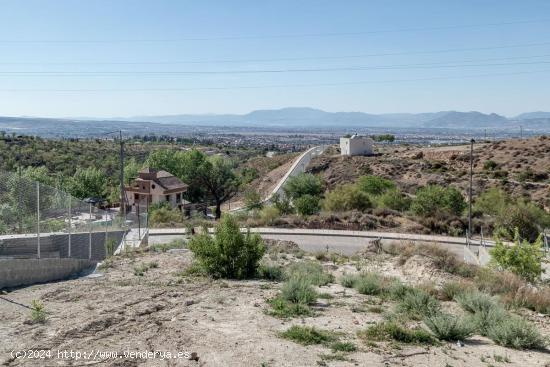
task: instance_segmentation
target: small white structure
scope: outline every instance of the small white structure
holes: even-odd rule
[[[341,155],[349,156],[364,155],[374,155],[374,140],[366,136],[362,136],[355,134],[350,137],[340,137],[340,145]]]

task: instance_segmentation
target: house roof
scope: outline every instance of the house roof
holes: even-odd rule
[[[139,181],[152,181],[164,189],[169,191],[178,190],[185,190],[189,187],[184,183],[177,177],[167,171],[154,169],[155,168],[146,167],[139,171],[139,177],[136,179]]]

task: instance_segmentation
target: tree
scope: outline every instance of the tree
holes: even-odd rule
[[[482,193],[474,202],[474,210],[478,212],[492,216],[497,216],[504,211],[506,207],[510,204],[512,200],[508,194],[502,190],[497,188],[490,188]]]
[[[246,235],[241,232],[237,222],[231,215],[224,215],[215,230],[214,237],[205,232],[193,237],[189,243],[188,247],[193,253],[199,265],[209,274],[217,278],[242,279],[253,277],[256,273],[259,262],[265,252],[265,247],[261,238],[258,234],[251,234],[249,230]]]
[[[550,226],[550,215],[543,209],[530,202],[519,199],[505,207],[505,209],[500,211],[496,217],[496,227],[501,229],[501,232],[506,232],[506,238],[513,238],[513,236],[509,229],[513,228],[517,229],[519,236],[528,240],[529,241],[535,241],[539,235],[546,227]]]
[[[518,230],[516,228],[514,239],[514,244],[511,246],[506,245],[497,237],[495,247],[490,252],[493,263],[502,268],[510,271],[522,277],[527,280],[532,282],[540,278],[543,271],[542,266],[542,260],[544,257],[544,252],[542,246],[542,236],[539,235],[537,239],[531,243],[526,240],[521,241]]]
[[[424,216],[429,216],[439,211],[447,211],[455,215],[461,215],[466,206],[466,203],[461,193],[456,189],[452,187],[445,187],[438,185],[428,185],[428,186],[417,189],[416,196],[412,202],[411,208],[414,213]]]
[[[200,166],[199,166],[195,174],[198,181],[215,202],[215,216],[218,220],[221,216],[221,207],[222,203],[232,198],[237,193],[240,186],[240,181],[234,172],[234,163],[231,161],[218,156],[211,156]]]
[[[381,207],[389,208],[390,209],[399,211],[403,211],[407,210],[410,206],[411,202],[410,198],[406,196],[398,189],[390,189],[383,194],[378,198],[378,202]]]
[[[247,210],[260,209],[262,208],[263,204],[261,194],[254,190],[250,190],[246,192],[245,193],[244,200],[245,206]]]
[[[142,168],[142,165],[137,162],[135,158],[128,159],[124,167],[124,175],[125,185],[129,185],[133,179],[135,179],[138,175],[139,170]]]
[[[360,190],[368,194],[373,195],[380,195],[387,191],[391,189],[396,189],[395,183],[390,180],[384,178],[379,176],[367,175],[368,176],[363,176],[358,179],[357,185]]]
[[[341,211],[358,210],[363,211],[373,206],[368,194],[358,189],[356,185],[347,184],[349,185],[342,185],[337,187],[326,195],[323,205],[326,210],[330,211],[341,212]]]
[[[320,179],[316,176],[312,174],[301,173],[288,179],[283,189],[286,195],[292,199],[296,199],[304,195],[319,196],[322,192],[322,183]]]
[[[69,182],[69,192],[74,196],[80,199],[91,197],[103,198],[105,194],[107,183],[107,178],[102,171],[92,167],[84,169],[79,168]]]
[[[320,211],[320,197],[306,194],[301,196],[294,200],[294,205],[298,214],[305,216],[316,214]]]

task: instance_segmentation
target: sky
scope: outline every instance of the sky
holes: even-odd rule
[[[304,106],[331,111],[361,111],[371,113],[427,112],[445,110],[492,112],[510,116],[529,111],[550,110],[550,1],[544,0],[340,0],[215,1],[161,0],[0,0],[0,116],[101,117],[218,113],[246,113],[252,110]]]

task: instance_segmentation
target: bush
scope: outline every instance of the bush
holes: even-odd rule
[[[163,206],[158,208],[150,210],[149,222],[152,227],[165,225],[170,224],[176,224],[183,223],[183,216],[181,212],[177,209],[173,209]]]
[[[495,188],[491,188],[481,194],[475,201],[474,206],[474,211],[483,213],[488,215],[495,216],[499,215],[504,212],[505,209],[511,201],[510,197],[507,193],[502,190]]]
[[[396,187],[394,182],[379,176],[367,175],[359,178],[357,182],[357,187],[362,191],[368,194],[373,195],[380,195],[389,190],[395,189]]]
[[[330,348],[335,352],[353,352],[357,350],[357,348],[354,343],[348,342],[336,342],[332,344],[331,344]]]
[[[419,320],[439,313],[440,309],[440,303],[432,296],[423,291],[415,289],[415,290],[406,294],[397,306],[398,312],[406,315],[412,319]]]
[[[504,229],[505,239],[515,239],[515,235],[516,228],[520,237],[532,242],[536,241],[540,234],[544,228],[550,227],[550,215],[543,209],[530,202],[522,200],[519,200],[505,207],[496,218],[495,225],[497,228]]]
[[[284,332],[280,334],[281,337],[287,339],[291,340],[299,344],[306,345],[320,344],[324,344],[332,342],[336,340],[336,336],[331,332],[323,330],[318,329],[313,327],[299,326],[294,325]]]
[[[498,304],[494,298],[484,293],[474,291],[472,292],[467,292],[457,295],[455,299],[460,306],[466,311],[472,313],[485,312],[485,311],[499,307]]]
[[[473,334],[474,328],[473,324],[469,320],[444,313],[441,313],[427,317],[424,321],[425,323],[438,339],[442,340],[451,341],[464,340]]]
[[[283,270],[280,266],[271,264],[263,264],[258,267],[258,275],[260,278],[275,281],[281,281],[284,279],[285,275]]]
[[[309,280],[303,277],[293,277],[283,284],[281,291],[281,296],[283,299],[293,303],[301,303],[307,305],[315,302],[317,298],[317,292],[313,288]]]
[[[498,307],[488,309],[484,309],[479,311],[471,316],[470,320],[475,329],[480,335],[487,336],[489,328],[493,325],[499,324],[505,319],[509,317],[508,313],[501,307],[497,306]]]
[[[293,204],[296,209],[297,213],[303,216],[307,216],[315,214],[320,211],[320,201],[319,197],[306,194],[294,200]]]
[[[241,279],[252,277],[256,275],[259,261],[265,253],[265,248],[261,237],[257,234],[252,234],[249,232],[245,235],[242,234],[238,225],[234,218],[228,215],[224,215],[221,219],[220,223],[216,226],[213,238],[207,233],[202,233],[192,238],[189,243],[188,247],[193,252],[198,263],[207,273],[215,277]]]
[[[263,205],[261,196],[259,192],[252,190],[248,190],[250,191],[245,192],[244,199],[245,208],[248,210],[261,209]]]
[[[330,274],[325,272],[320,264],[312,261],[302,262],[294,263],[289,266],[286,271],[288,278],[301,278],[305,279],[313,285],[317,286],[321,286],[326,285],[334,281],[334,277]]]
[[[427,331],[421,328],[406,328],[394,322],[382,322],[368,328],[367,330],[358,332],[358,336],[363,339],[369,340],[379,341],[394,340],[405,343],[426,344],[434,344],[435,340]]]
[[[274,207],[278,210],[281,215],[286,215],[291,214],[295,211],[294,210],[288,197],[284,196],[282,196],[276,193],[277,194],[274,194],[271,200],[273,203]]]
[[[354,287],[359,293],[367,295],[378,295],[382,293],[383,289],[383,285],[384,279],[378,275],[373,273],[364,273],[357,277],[354,283]]]
[[[473,287],[471,284],[463,282],[451,281],[443,284],[440,291],[441,297],[444,300],[450,301],[453,300],[460,295],[471,290]]]
[[[496,170],[494,169],[498,168],[498,164],[494,161],[490,160],[486,160],[483,165],[483,169],[489,171]]]
[[[543,271],[542,265],[542,261],[544,257],[544,252],[542,244],[542,236],[539,236],[532,244],[526,240],[520,241],[519,236],[519,232],[516,231],[514,243],[512,246],[504,245],[500,239],[497,239],[494,248],[490,250],[492,262],[503,269],[508,270],[529,281],[532,282],[540,278]]]
[[[285,193],[289,198],[293,199],[297,199],[303,196],[308,195],[313,196],[317,196],[321,195],[322,191],[322,183],[319,177],[311,174],[302,173],[300,174],[289,178],[283,189]]]
[[[461,215],[466,206],[466,203],[461,193],[456,189],[452,187],[445,187],[437,185],[428,185],[417,190],[416,195],[411,204],[411,209],[415,214],[425,216],[430,216],[438,211],[443,210],[448,211],[455,215]]]
[[[346,288],[353,288],[355,283],[357,279],[357,276],[344,274],[340,280],[341,285]]]
[[[513,316],[502,319],[501,322],[490,325],[487,331],[487,336],[497,344],[503,346],[518,349],[541,349],[545,347],[546,342],[534,325],[520,318],[520,317]]]
[[[272,206],[265,206],[259,213],[260,219],[267,225],[273,225],[276,219],[280,217],[280,213],[278,209],[276,207]]]
[[[280,318],[290,318],[298,316],[311,316],[313,313],[309,307],[305,304],[299,303],[292,303],[285,300],[280,297],[276,297],[268,302],[272,308],[268,313],[273,316]]]
[[[378,201],[379,206],[382,207],[387,208],[398,211],[404,211],[408,210],[411,204],[411,200],[403,194],[400,190],[396,189],[391,189],[382,194],[379,198]]]
[[[414,288],[403,283],[399,280],[395,280],[393,281],[392,281],[387,289],[387,295],[388,295],[390,299],[398,301],[402,300],[410,293],[416,292]]]
[[[31,321],[34,323],[45,323],[47,318],[47,314],[45,310],[45,308],[42,302],[38,300],[32,300],[30,310],[31,308]]]
[[[359,190],[355,185],[347,184],[349,185],[342,185],[337,187],[326,195],[323,203],[324,209],[328,211],[339,212],[354,210],[364,211],[367,209],[372,207],[372,203],[369,197],[369,195],[364,192]]]

